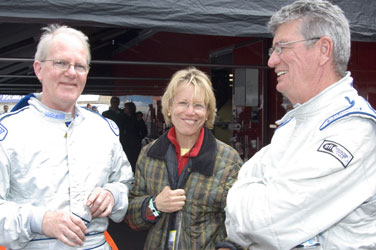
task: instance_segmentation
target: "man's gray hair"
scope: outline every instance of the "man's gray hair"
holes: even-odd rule
[[[333,53],[334,69],[339,76],[344,76],[346,71],[350,55],[351,43],[351,37],[349,23],[342,10],[338,6],[334,5],[327,1],[323,0],[299,0],[282,8],[272,16],[268,24],[269,31],[274,35],[280,25],[293,20],[301,19],[302,23],[300,32],[305,39],[327,36],[332,39],[334,49]],[[313,41],[307,41],[305,45],[310,46],[315,42]]]
[[[89,40],[87,36],[82,32],[73,28],[69,27],[65,25],[62,26],[58,24],[52,24],[42,28],[43,32],[44,31],[40,38],[40,40],[38,44],[35,56],[35,60],[41,61],[46,60],[48,55],[49,47],[55,35],[63,33],[72,35],[78,38],[83,44],[84,45],[87,52],[87,63],[89,66],[91,59],[90,46],[88,40]]]

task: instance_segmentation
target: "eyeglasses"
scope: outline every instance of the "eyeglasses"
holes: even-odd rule
[[[206,108],[206,106],[202,104],[197,103],[193,104],[189,104],[190,103],[183,101],[179,101],[181,102],[177,102],[176,105],[178,108],[184,111],[188,109],[189,107],[189,106],[193,105],[192,106],[194,110],[194,111],[199,112],[204,111]]]
[[[282,52],[283,48],[287,45],[300,42],[314,40],[319,40],[320,38],[321,37],[316,37],[314,38],[306,39],[293,41],[285,42],[277,42],[273,47],[269,48],[269,49],[268,53],[270,57],[273,53],[274,52],[278,55],[280,55]]]
[[[88,73],[90,67],[89,65],[77,64],[72,64],[67,61],[63,60],[44,60],[40,62],[44,62],[51,61],[52,63],[54,68],[58,70],[65,71],[69,69],[71,65],[72,66],[73,66],[76,72],[80,74],[84,74]]]

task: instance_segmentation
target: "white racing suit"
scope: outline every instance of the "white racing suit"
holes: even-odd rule
[[[97,250],[112,249],[105,241],[103,232],[108,228],[108,218],[96,218],[92,220],[89,209],[84,205],[89,195],[97,186],[108,190],[114,195],[115,202],[112,212],[109,217],[116,222],[122,221],[128,207],[128,193],[133,181],[133,173],[118,138],[118,129],[114,122],[106,119],[98,114],[80,107],[76,106],[75,111],[76,116],[72,119],[71,114],[49,109],[35,98],[31,98],[28,106],[16,111],[0,116],[0,244],[11,249],[51,249],[58,250],[56,244],[57,240],[46,237],[42,233],[41,226],[43,217],[46,211],[66,210],[81,217],[88,225],[88,232],[83,246],[76,249],[93,249]]]
[[[270,144],[262,149],[243,165],[238,175],[238,179],[228,193],[226,212],[226,228],[230,240],[250,249],[272,250],[277,249],[285,250],[290,249],[318,235],[321,246],[317,249],[333,250],[360,249],[376,249],[376,113],[363,98],[359,96],[353,86],[349,71],[345,77],[306,103],[295,107],[281,119]]]

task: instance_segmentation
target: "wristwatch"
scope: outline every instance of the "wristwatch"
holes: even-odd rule
[[[156,208],[155,197],[153,196],[154,197],[150,198],[149,202],[149,206],[148,206],[154,216],[157,217],[160,215],[160,210],[159,212]]]

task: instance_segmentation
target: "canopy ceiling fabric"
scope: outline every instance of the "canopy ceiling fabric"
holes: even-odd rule
[[[79,24],[93,26],[109,26],[146,29],[152,29],[156,31],[164,31],[181,33],[213,35],[234,36],[271,37],[266,28],[266,24],[272,14],[282,6],[293,2],[293,0],[203,0],[179,0],[159,0],[155,1],[145,0],[63,0],[34,0],[6,1],[2,0],[0,4],[0,23],[49,23],[57,21],[70,24]],[[376,41],[376,0],[359,0],[355,1],[343,0],[330,0],[342,8],[350,21],[352,32],[352,40],[357,41]]]

